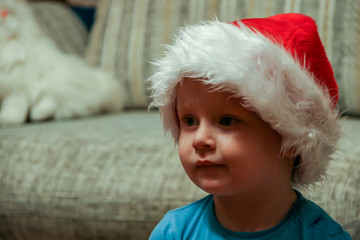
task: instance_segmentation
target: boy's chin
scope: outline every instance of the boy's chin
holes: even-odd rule
[[[204,181],[200,183],[195,183],[200,189],[209,194],[215,195],[216,196],[220,196],[231,195],[232,191],[223,183],[216,181]]]

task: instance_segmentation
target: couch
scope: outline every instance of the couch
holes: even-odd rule
[[[127,107],[123,112],[61,121],[33,122],[20,126],[0,129],[0,239],[147,239],[153,228],[167,211],[199,199],[206,194],[194,186],[186,176],[178,159],[176,146],[170,137],[163,134],[161,121],[157,110],[147,111],[149,100],[146,79],[152,72],[149,62],[160,55],[163,43],[169,43],[176,27],[206,19],[213,19],[215,15],[223,22],[239,18],[271,15],[282,12],[301,12],[313,16],[318,23],[320,32],[335,70],[341,93],[339,108],[345,113],[341,119],[343,135],[336,154],[328,169],[328,178],[316,186],[301,190],[305,196],[319,204],[351,234],[354,240],[360,240],[360,117],[360,100],[359,61],[354,61],[360,52],[358,23],[360,2],[353,0],[341,1],[224,1],[126,0],[100,0],[93,29],[88,34],[78,18],[64,5],[53,3],[31,3],[40,25],[56,42],[62,51],[80,56],[91,65],[113,72],[125,85],[129,94]]]

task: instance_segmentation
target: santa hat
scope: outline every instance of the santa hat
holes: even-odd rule
[[[157,69],[154,75],[149,78],[151,85],[153,102],[151,106],[159,107],[166,131],[170,131],[177,143],[179,136],[179,128],[175,108],[176,86],[184,77],[201,78],[208,84],[213,85],[216,89],[229,91],[244,101],[244,106],[250,110],[255,112],[283,137],[283,152],[290,150],[294,151],[301,159],[299,164],[293,173],[293,183],[297,185],[309,185],[321,180],[324,175],[331,156],[336,149],[336,144],[340,134],[336,105],[338,98],[338,89],[331,66],[319,37],[315,21],[310,17],[299,14],[281,14],[267,18],[247,19],[236,21],[230,24],[214,21],[202,23],[198,25],[182,28],[175,37],[175,43],[167,47],[164,57],[155,63]]]

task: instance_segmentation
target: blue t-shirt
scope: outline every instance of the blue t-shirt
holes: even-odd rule
[[[323,210],[319,206],[303,197],[300,193],[296,191],[298,198],[292,206],[286,217],[277,225],[267,230],[256,232],[237,232],[231,231],[222,226],[216,217],[214,205],[214,199],[212,195],[208,195],[202,199],[184,207],[168,212],[152,232],[149,240],[157,240],[164,239],[168,240],[177,239],[187,239],[192,240],[196,239],[217,240],[223,239],[234,240],[244,239],[263,240],[275,239],[278,240],[307,240],[311,239],[316,240],[351,240],[350,235]]]

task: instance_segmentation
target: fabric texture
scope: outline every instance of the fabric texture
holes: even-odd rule
[[[183,205],[203,196],[201,192],[195,188],[187,178],[180,165],[174,145],[163,134],[157,112],[148,113],[143,111],[84,119],[76,121],[50,122],[0,130],[0,151],[2,155],[0,163],[0,236],[8,236],[4,239],[147,239],[152,229],[164,212]]]
[[[255,232],[237,232],[231,231],[222,226],[216,216],[214,202],[214,197],[210,195],[196,202],[181,208],[169,212],[156,227],[150,236],[150,240],[172,239],[177,240],[197,239],[220,240],[224,239],[231,240],[251,239],[256,240],[272,239],[281,240],[306,240],[319,239],[328,240],[332,239],[343,240],[351,240],[350,235],[343,230],[340,225],[333,220],[326,212],[314,203],[306,199],[296,190],[298,198],[293,205],[283,220],[275,226],[267,230]]]
[[[217,0],[204,1],[198,0],[194,1],[156,0],[152,1],[146,0],[127,1],[101,0],[97,13],[97,20],[94,26],[86,55],[87,60],[91,65],[100,66],[115,73],[121,81],[125,82],[129,93],[128,106],[133,107],[146,107],[149,103],[149,89],[145,79],[150,76],[153,72],[150,62],[158,59],[161,55],[163,48],[162,44],[171,43],[173,34],[177,31],[177,27],[195,23],[206,20],[213,20],[216,15],[220,22],[228,22],[243,18],[266,17],[285,12],[303,13],[312,17],[317,23],[320,36],[324,44],[328,57],[334,68],[335,76],[340,88],[340,99],[339,104],[341,111],[345,111],[350,114],[360,114],[360,98],[357,94],[360,90],[360,62],[356,60],[360,52],[358,41],[360,37],[360,31],[357,25],[360,19],[360,0],[343,0],[318,1],[306,0],[302,1],[294,0],[265,1],[261,0],[248,1],[244,0],[235,1]]]
[[[37,20],[39,24],[42,28],[56,43],[60,49],[67,53],[72,54],[77,54],[79,57],[84,55],[88,39],[88,33],[85,27],[81,21],[71,9],[65,5],[60,3],[48,2],[34,2],[30,4],[30,5],[33,10]]]
[[[176,149],[171,140],[163,135],[159,114],[155,111],[149,113],[140,111],[55,122],[32,123],[20,127],[0,128],[0,239],[54,239],[116,239],[133,240],[148,239],[150,232],[167,211],[189,204],[205,195],[193,185],[184,172],[179,161]],[[105,0],[100,3],[99,21],[93,35],[87,57],[106,68],[128,76],[128,70],[135,74],[148,76],[151,72],[149,61],[160,55],[160,42],[169,43],[175,26],[213,18],[214,11],[221,20],[230,21],[242,17],[268,16],[283,10],[290,12],[304,11],[315,17],[321,27],[321,34],[331,40],[332,61],[336,62],[340,70],[337,74],[347,81],[346,90],[350,93],[349,104],[356,110],[355,102],[357,91],[355,78],[358,52],[356,46],[358,37],[358,2],[353,0],[335,1],[288,0],[270,1],[256,0],[252,1],[194,0],[177,1],[173,0],[141,0]],[[329,177],[315,188],[301,190],[304,196],[316,202],[322,207],[351,234],[353,240],[360,240],[360,189],[360,148],[360,120],[350,118],[343,121],[343,138],[339,145],[340,149],[328,169]],[[132,83],[132,92],[143,94],[141,101],[128,100],[130,106],[146,106],[147,91],[141,81],[137,86]],[[56,18],[53,14],[43,23],[56,28],[59,20],[67,23],[67,19],[56,20],[56,25],[50,22]],[[131,19],[141,27],[129,37]],[[128,59],[135,63],[129,68]],[[113,27],[105,31],[104,25]],[[118,34],[120,25],[124,33]],[[56,37],[60,30],[50,35]],[[139,37],[146,33],[145,40]],[[121,19],[117,11],[123,14]],[[65,45],[71,41],[62,41]],[[346,38],[339,37],[346,33]],[[132,45],[127,45],[130,39]],[[340,52],[346,55],[336,55]]]
[[[152,230],[166,212],[196,201],[205,195],[189,180],[181,166],[176,149],[170,138],[163,135],[159,113],[155,111],[149,112],[141,111],[130,112],[69,121],[32,124],[0,130],[0,237],[10,239],[147,239]],[[360,240],[360,191],[358,187],[360,183],[360,151],[359,147],[360,120],[348,119],[343,122],[343,133],[345,137],[340,143],[340,149],[328,170],[329,176],[322,184],[315,188],[301,190],[304,196],[314,201],[322,207],[351,234],[354,240]]]

